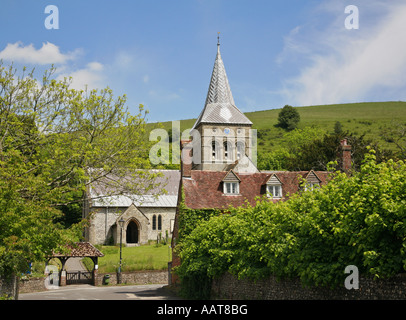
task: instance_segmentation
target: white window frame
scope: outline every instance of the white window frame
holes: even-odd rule
[[[316,182],[317,183],[307,182],[305,185],[305,191],[312,191],[316,188],[320,188],[320,183]]]
[[[267,184],[267,193],[268,197],[271,197],[275,199],[279,199],[282,198],[282,185],[280,184]],[[279,189],[279,193],[277,196],[276,193],[277,187]]]
[[[229,195],[234,195],[239,194],[239,182],[237,181],[224,181],[223,184],[223,190],[224,194]],[[229,191],[231,192],[228,192]]]

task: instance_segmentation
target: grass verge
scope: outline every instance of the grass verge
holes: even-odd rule
[[[172,252],[168,245],[143,245],[135,247],[122,247],[122,272],[128,272],[142,270],[166,270],[168,266],[168,261],[172,260]],[[118,271],[120,256],[120,250],[119,246],[96,246],[105,256],[98,259],[98,269],[99,273],[112,273]],[[90,258],[82,259],[83,264],[89,269],[93,270],[93,263]]]

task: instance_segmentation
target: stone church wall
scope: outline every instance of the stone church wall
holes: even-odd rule
[[[116,221],[122,213],[128,209],[124,207],[113,208],[111,207],[101,207],[99,208],[92,208],[93,213],[90,226],[86,232],[86,240],[94,244],[108,244],[112,245],[116,243],[119,236],[116,232]],[[145,244],[149,240],[157,240],[157,237],[166,238],[166,231],[168,231],[168,238],[172,237],[171,231],[174,223],[176,208],[148,207],[141,208],[136,208],[148,218],[147,223],[143,218],[142,222],[138,219],[138,222],[142,223],[141,228],[146,237],[140,238],[141,242]],[[156,230],[152,230],[152,225],[153,215],[156,215],[157,222],[156,225]],[[162,221],[161,230],[158,230],[158,216],[161,215]],[[123,241],[125,244],[125,235]]]
[[[173,227],[175,216],[176,208],[167,208],[147,207],[139,208],[140,211],[146,215],[149,220],[148,233],[148,240],[156,240],[160,235],[163,239],[166,235],[166,231],[168,231],[168,237],[171,238],[172,234],[171,232]],[[153,230],[152,227],[153,215],[157,216],[157,221],[156,230]],[[158,217],[160,214],[162,218],[161,230],[158,230]]]

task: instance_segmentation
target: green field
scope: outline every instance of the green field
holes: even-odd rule
[[[301,120],[298,127],[303,128],[309,126],[314,126],[324,129],[329,132],[332,132],[336,121],[340,121],[345,132],[347,130],[356,135],[360,135],[365,133],[365,137],[376,141],[385,147],[390,148],[384,141],[381,136],[380,131],[384,126],[390,125],[393,120],[402,122],[406,122],[406,102],[372,102],[328,105],[297,107]],[[262,132],[261,137],[258,141],[258,152],[266,152],[271,150],[284,142],[283,136],[285,132],[283,129],[275,127],[280,109],[268,110],[244,113],[253,123],[253,128]],[[181,124],[181,131],[192,127],[196,119],[188,119],[184,120],[180,120]],[[169,130],[171,127],[171,122],[162,122],[163,128]],[[149,124],[149,128],[153,128],[157,124]],[[201,110],[196,110],[197,116]]]
[[[171,250],[168,245],[143,245],[135,247],[122,247],[122,271],[125,272],[141,270],[165,270],[168,266],[168,261],[172,260]],[[112,273],[117,271],[119,264],[120,251],[119,246],[97,246],[98,248],[105,256],[98,259],[99,273]],[[88,269],[92,270],[94,264],[90,261],[84,261]]]

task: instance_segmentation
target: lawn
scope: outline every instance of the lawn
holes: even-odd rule
[[[122,247],[122,271],[125,272],[141,270],[164,270],[168,268],[168,263],[172,258],[171,248],[167,245],[158,245],[143,245],[135,247]],[[97,246],[100,251],[104,254],[104,257],[99,258],[98,263],[98,271],[101,273],[112,273],[117,271],[119,264],[120,250],[119,246]],[[84,264],[86,264],[87,268],[93,269],[93,264],[90,259],[88,260],[84,259]]]

